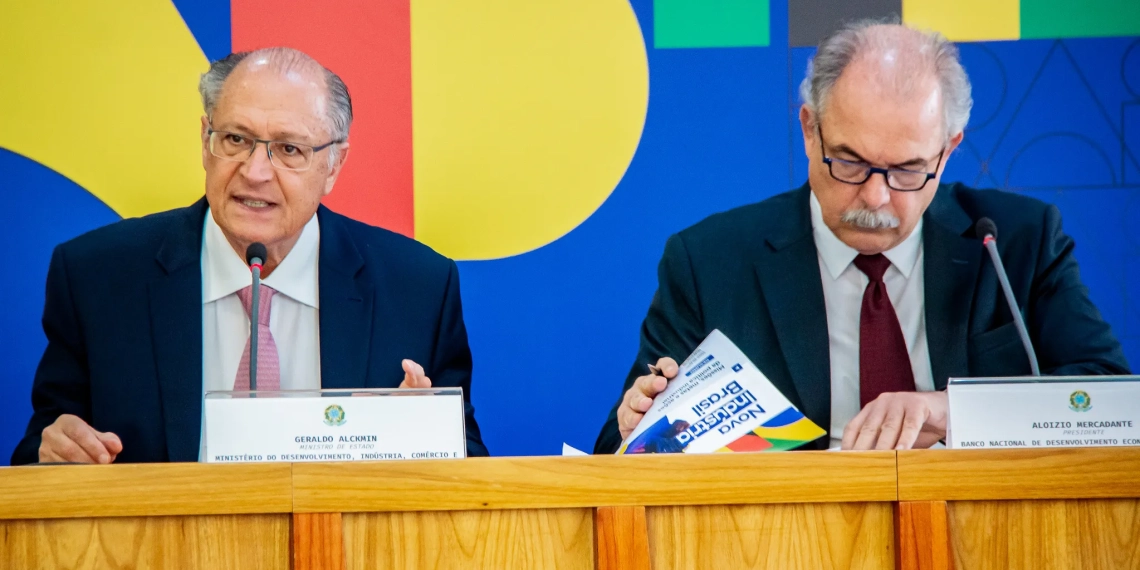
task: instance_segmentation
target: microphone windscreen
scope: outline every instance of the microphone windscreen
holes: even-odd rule
[[[249,245],[246,252],[246,260],[248,265],[252,265],[255,258],[260,260],[261,264],[265,262],[267,255],[266,246],[258,242],[256,242]]]
[[[976,222],[975,228],[978,239],[985,239],[986,236],[993,236],[996,240],[997,234],[996,224],[988,217],[983,217]]]

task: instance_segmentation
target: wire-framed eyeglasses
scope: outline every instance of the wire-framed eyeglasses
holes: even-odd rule
[[[209,142],[208,146],[212,155],[222,159],[243,162],[251,157],[259,144],[265,144],[270,162],[275,168],[293,171],[304,171],[310,168],[315,154],[336,144],[343,143],[344,139],[334,140],[319,146],[315,146],[285,141],[275,141],[258,139],[244,134],[226,131],[218,131],[208,128]]]

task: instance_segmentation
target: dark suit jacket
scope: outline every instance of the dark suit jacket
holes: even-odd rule
[[[956,184],[941,186],[924,216],[923,232],[926,329],[936,389],[944,389],[949,377],[1022,375],[1031,372],[996,275],[972,229],[979,218],[990,217],[999,228],[998,245],[1018,303],[1022,307],[1043,374],[1123,374],[1129,371],[1122,350],[1082,285],[1073,251],[1074,241],[1062,232],[1058,208],[1034,199],[1000,191],[980,191]],[[669,238],[659,268],[659,286],[641,330],[640,351],[627,378],[623,392],[660,357],[669,356],[680,362],[715,328],[726,334],[797,408],[824,429],[829,429],[831,407],[829,342],[823,293],[809,207],[809,187],[805,187],[713,216]],[[596,442],[595,453],[613,453],[620,445],[615,406]],[[827,448],[826,436],[804,448]]]
[[[43,325],[49,342],[36,373],[32,393],[34,411],[25,436],[13,453],[12,464],[36,463],[42,430],[64,413],[77,415],[98,430],[117,433],[124,447],[116,462],[197,461],[199,452],[203,389],[203,349],[201,248],[207,204],[204,199],[192,206],[108,225],[56,247],[49,267]],[[435,386],[464,388],[468,455],[487,455],[470,402],[472,361],[462,314],[457,267],[453,262],[411,239],[346,218],[321,206],[317,213],[320,227],[319,266],[319,321],[321,378],[323,388],[395,388],[403,379],[401,360],[407,358],[422,364]]]

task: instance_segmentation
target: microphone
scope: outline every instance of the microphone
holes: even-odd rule
[[[252,283],[250,333],[249,388],[252,392],[257,390],[256,378],[258,355],[259,321],[259,299],[262,267],[267,257],[267,251],[264,244],[256,242],[249,245],[246,252],[246,260],[252,272]]]
[[[1031,370],[1033,376],[1041,376],[1040,372],[1037,357],[1029,336],[1027,328],[1011,288],[1005,268],[996,248],[996,240],[997,230],[996,225],[989,217],[983,217],[976,222],[975,229],[977,237],[982,240],[995,268],[1002,289],[1024,348],[1028,356]]]

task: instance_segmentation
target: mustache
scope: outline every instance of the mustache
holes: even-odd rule
[[[859,228],[872,230],[881,229],[892,229],[897,228],[900,224],[899,218],[886,212],[870,210],[863,208],[855,208],[844,212],[841,217],[841,221],[855,226]]]

